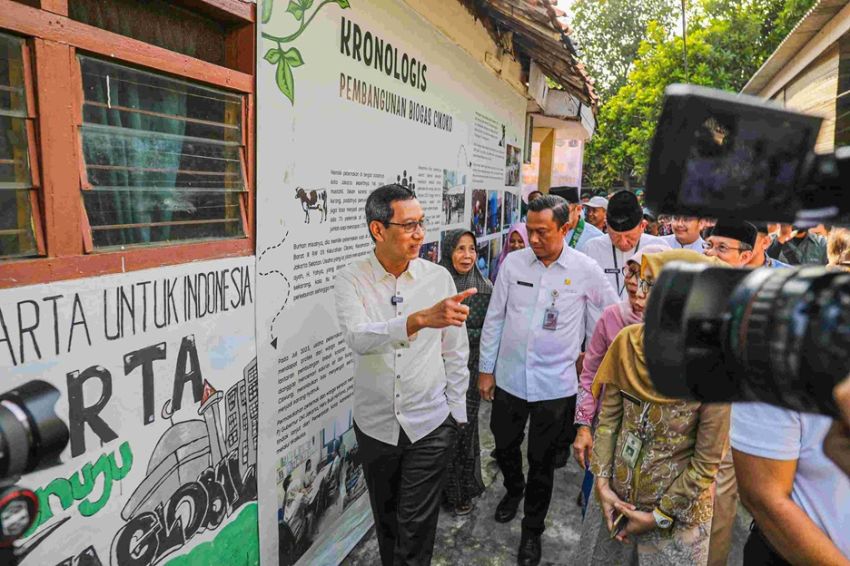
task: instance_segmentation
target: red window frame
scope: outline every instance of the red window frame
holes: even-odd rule
[[[225,39],[226,66],[216,65],[79,22],[68,17],[68,0],[37,0],[37,7],[10,0],[0,0],[0,30],[28,38],[28,99],[34,132],[30,151],[32,159],[38,206],[33,208],[41,257],[0,261],[0,289],[32,284],[125,272],[202,260],[253,255],[255,251],[255,81],[254,73],[256,5],[236,0],[179,0],[172,2],[232,26]],[[85,176],[78,129],[82,122],[82,81],[76,53],[86,53],[119,63],[124,63],[221,88],[243,95],[243,142],[245,149],[246,192],[243,196],[245,238],[131,248],[126,250],[95,251],[91,245],[91,234],[83,203]]]

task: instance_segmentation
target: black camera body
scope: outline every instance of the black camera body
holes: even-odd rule
[[[710,402],[762,401],[800,411],[837,415],[831,389],[850,372],[850,273],[814,266],[791,269],[728,269],[700,264],[671,263],[657,277],[645,314],[645,349],[649,374],[661,394]],[[841,148],[831,155],[815,155],[814,148],[821,119],[790,111],[759,99],[688,85],[669,86],[653,144],[647,179],[647,203],[662,213],[791,223],[805,227],[822,222],[848,223],[850,214],[850,148]]]

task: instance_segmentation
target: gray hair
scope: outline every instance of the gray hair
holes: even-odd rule
[[[392,184],[384,185],[374,190],[368,197],[365,206],[365,211],[367,227],[374,221],[378,221],[387,226],[391,220],[393,215],[392,203],[396,201],[404,201],[416,198],[414,191],[409,188],[399,184],[394,183]],[[370,232],[370,237],[374,238]]]

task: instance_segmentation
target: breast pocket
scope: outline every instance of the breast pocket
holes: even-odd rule
[[[509,308],[522,312],[528,312],[533,310],[538,300],[538,295],[539,289],[538,285],[519,279],[511,282],[509,292],[509,300],[508,302]]]
[[[558,312],[558,327],[560,328],[569,325],[573,325],[582,319],[584,311],[583,304],[584,299],[581,294],[574,292],[558,290],[558,294],[555,300],[555,307]],[[545,306],[548,308],[552,306],[551,297]]]

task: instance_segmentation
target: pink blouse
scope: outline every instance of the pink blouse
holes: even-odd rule
[[[592,395],[591,388],[596,372],[604,357],[610,345],[621,329],[627,326],[622,316],[619,303],[606,307],[597,323],[590,341],[586,348],[581,374],[579,378],[579,386],[576,403],[575,424],[591,426],[599,407],[598,401]]]

